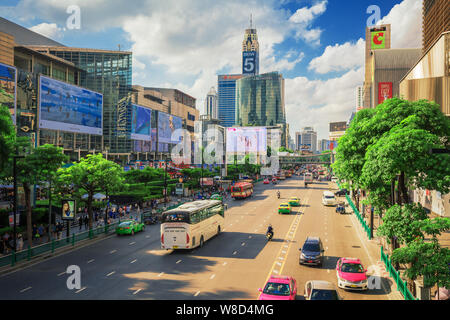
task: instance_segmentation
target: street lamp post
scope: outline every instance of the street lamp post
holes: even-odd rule
[[[167,159],[165,159],[165,166],[164,183],[164,202],[167,203],[167,176],[166,178],[167,174]]]
[[[16,241],[17,241],[16,218],[18,210],[17,199],[17,172],[16,165],[17,159],[26,158],[23,156],[13,156],[13,168],[14,188],[14,219],[13,217],[14,225],[13,229],[14,237],[13,241],[14,245],[14,252],[15,252],[17,248]]]

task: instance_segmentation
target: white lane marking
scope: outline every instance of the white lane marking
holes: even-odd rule
[[[129,243],[129,245],[132,245],[136,243],[137,242],[133,242]]]
[[[241,245],[241,246],[245,246],[245,242],[244,241]]]
[[[175,263],[178,264],[183,260],[179,260]]]
[[[224,261],[223,266],[227,265],[227,262],[225,262]]]
[[[328,273],[332,272],[328,269],[327,272]]]
[[[281,251],[283,252],[281,253],[286,254],[286,251],[284,250]]]
[[[279,260],[284,260],[284,258],[282,257],[278,257]]]
[[[146,238],[150,238],[150,235],[147,235]],[[140,288],[140,290],[141,290],[141,289]]]
[[[235,251],[234,250],[233,255],[236,255],[237,253],[237,251]]]
[[[281,266],[282,264],[280,262],[276,262],[277,265]]]
[[[75,293],[78,293],[86,289],[88,287],[82,287],[82,288],[76,291]]]
[[[251,236],[247,237],[250,239],[253,237]]]
[[[132,294],[135,295],[141,291],[143,289],[139,289],[137,290]]]
[[[273,272],[278,274],[279,272],[277,270],[273,270]]]
[[[94,261],[96,260],[94,259],[90,259],[92,260],[87,261],[88,264],[93,262]]]
[[[65,270],[64,272],[59,273],[58,276],[60,276],[64,274],[66,274]]]
[[[22,293],[25,292],[32,288],[31,286],[29,287],[28,287],[19,291]]]
[[[161,277],[164,273],[165,272],[161,272],[158,276],[159,277]]]
[[[109,254],[113,254],[113,253],[117,252],[117,250],[113,250],[109,252],[111,253]]]
[[[112,275],[115,274],[115,271],[112,271],[114,272],[109,272],[111,273],[107,274],[107,278],[108,277]]]
[[[198,296],[200,293],[200,291],[197,291],[194,295],[194,296]]]
[[[215,274],[213,274],[210,278],[210,280],[214,279],[215,278]]]
[[[132,264],[136,262],[138,260],[136,259],[130,262],[130,264]]]

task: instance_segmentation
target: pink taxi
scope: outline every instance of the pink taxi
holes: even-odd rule
[[[296,281],[293,277],[285,276],[271,276],[265,285],[264,289],[258,289],[261,293],[258,300],[295,300],[297,292],[297,285]]]
[[[338,283],[338,287],[343,289],[358,290],[368,290],[368,280],[366,274],[367,270],[363,268],[360,259],[354,258],[340,258],[337,263],[336,270],[337,277]]]

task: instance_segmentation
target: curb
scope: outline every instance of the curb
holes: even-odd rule
[[[12,268],[11,266],[0,268],[0,278],[9,274],[26,268],[31,266],[42,262],[45,260],[57,257],[62,255],[82,248],[96,243],[109,238],[115,235],[115,232],[107,235],[102,234],[93,239],[85,239],[78,242],[75,246],[69,245],[56,249],[54,253],[49,252],[47,253],[43,253],[32,258],[30,261],[26,260],[18,262]]]

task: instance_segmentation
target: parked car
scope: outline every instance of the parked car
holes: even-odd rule
[[[258,300],[295,300],[297,292],[297,285],[296,281],[293,277],[287,276],[271,276],[264,287],[264,289],[258,289],[261,293]]]
[[[322,242],[320,237],[308,237],[302,247],[299,251],[301,251],[299,262],[300,265],[306,264],[307,265],[317,265],[322,266],[324,258],[324,250]]]
[[[336,270],[337,277],[338,283],[338,287],[343,289],[358,290],[368,290],[368,280],[366,274],[367,270],[363,268],[360,259],[354,258],[340,258],[337,263]]]
[[[335,285],[333,283],[326,281],[312,280],[305,283],[305,291],[304,296],[306,300],[342,300]]]

